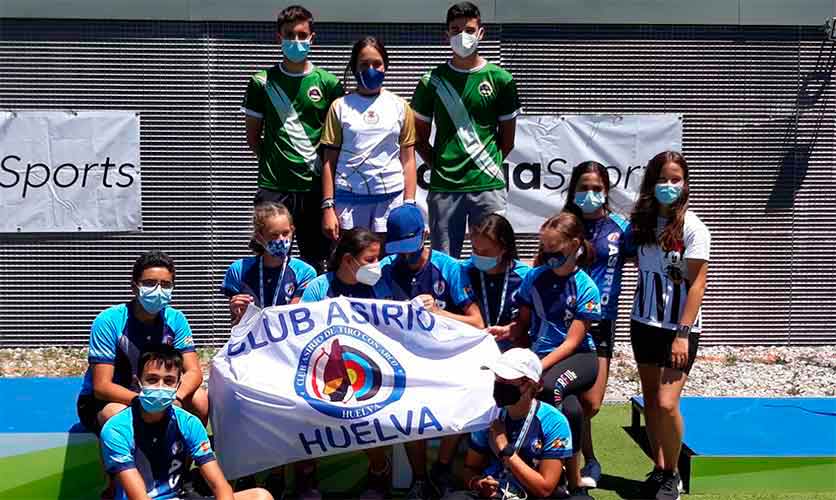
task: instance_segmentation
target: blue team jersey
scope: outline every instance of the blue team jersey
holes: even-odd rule
[[[393,300],[393,295],[387,282],[382,277],[374,287],[360,283],[350,285],[343,282],[337,278],[335,272],[329,272],[315,278],[305,289],[301,301],[304,302],[314,302],[340,296],[352,298],[380,299]]]
[[[540,266],[531,270],[526,276],[516,295],[517,306],[528,306],[531,310],[531,325],[529,334],[532,342],[531,349],[542,358],[561,345],[566,338],[571,324],[575,319],[582,320],[597,321],[601,319],[600,295],[597,287],[590,276],[582,270],[577,269],[567,276],[559,276],[546,266]],[[586,336],[578,347],[577,352],[591,352],[595,350],[595,345],[590,333],[586,331]]]
[[[566,459],[571,457],[573,448],[571,432],[567,419],[561,412],[552,406],[535,400],[537,408],[528,430],[517,453],[525,463],[536,470],[541,460],[548,459]],[[488,466],[484,471],[484,475],[490,475],[500,482],[500,490],[507,485],[506,481],[511,481],[512,490],[524,491],[522,484],[515,479],[512,474],[503,475],[503,464],[493,452],[489,441],[490,437],[489,429],[471,433],[469,441],[470,448],[483,455],[488,455],[490,459]],[[525,422],[525,417],[517,420],[511,419],[503,410],[503,417],[509,442],[515,445]]]
[[[183,313],[171,307],[166,307],[159,313],[155,322],[151,325],[142,322],[133,315],[131,303],[113,306],[100,313],[93,322],[89,341],[88,360],[89,366],[85,374],[81,391],[82,396],[93,392],[92,377],[92,364],[114,364],[113,383],[139,391],[134,385],[133,378],[136,373],[134,368],[147,345],[164,343],[171,345],[182,353],[195,351],[191,328]]]
[[[595,253],[595,260],[591,266],[584,269],[592,278],[599,290],[601,298],[602,314],[602,319],[613,320],[617,318],[618,301],[621,290],[622,274],[623,265],[626,257],[635,257],[635,251],[630,249],[628,241],[629,229],[629,223],[618,214],[611,213],[607,216],[596,220],[584,220],[585,234],[586,239],[593,245]]]
[[[161,422],[149,424],[142,420],[139,402],[135,400],[134,404],[109,419],[101,431],[101,446],[106,471],[111,475],[130,469],[137,469],[144,481],[148,495],[152,499],[174,499],[183,497],[184,476],[188,473],[188,458],[192,459],[196,465],[201,466],[215,459],[206,431],[198,418],[175,406],[169,408]],[[128,500],[120,484],[115,495],[115,500]]]
[[[381,261],[384,279],[390,284],[395,296],[395,300],[409,300],[421,294],[432,294],[438,308],[455,313],[462,313],[474,300],[473,292],[469,278],[463,270],[459,261],[442,252],[435,250],[431,250],[429,259],[420,270],[414,271],[409,268],[405,260],[395,255],[388,256]]]
[[[466,259],[461,261],[462,268],[472,287],[475,301],[479,306],[481,313],[486,325],[490,326],[499,325],[507,325],[517,317],[518,309],[515,305],[514,298],[525,277],[532,268],[518,260],[513,262],[507,276],[508,282],[505,294],[505,301],[501,304],[506,277],[505,273],[492,275],[479,271],[473,264],[471,259]],[[502,352],[514,346],[511,342],[506,340],[498,343]],[[483,293],[482,285],[483,279],[486,289]]]
[[[261,264],[261,257],[247,257],[234,261],[227,269],[220,292],[229,297],[239,294],[248,294],[255,298],[254,305],[262,308],[289,304],[294,297],[301,296],[305,288],[316,276],[314,268],[298,258],[289,258],[286,268],[282,277],[282,266],[274,268],[264,267],[264,300],[267,304],[262,304],[260,294],[261,287],[259,283]],[[276,295],[277,286],[280,292]],[[272,303],[275,296],[277,301]]]

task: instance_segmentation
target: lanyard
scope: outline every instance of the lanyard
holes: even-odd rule
[[[530,427],[539,405],[539,401],[533,400],[527,416],[514,445],[515,453],[518,453],[522,446],[529,431]],[[525,496],[521,497],[511,489],[511,481],[507,478],[513,474],[508,469],[505,465],[498,481],[502,483],[503,479],[506,485],[501,489],[502,493],[502,499],[523,499],[527,498],[527,492],[523,492]],[[504,419],[507,412],[503,410],[501,417]]]
[[[491,322],[489,304],[486,288],[485,272],[479,272],[482,291],[482,304],[486,322],[488,327],[493,326],[499,323],[503,310],[504,312],[507,291],[509,282],[509,277],[510,273],[506,267],[504,274],[503,286],[502,288],[500,301],[498,305],[497,317],[495,322]]]
[[[283,279],[290,256],[288,255],[283,260],[282,269],[275,287],[272,303],[268,305],[265,303],[264,290],[264,270],[263,257],[259,258],[259,293],[260,303],[262,308],[270,307],[276,305],[276,304],[281,287]]]

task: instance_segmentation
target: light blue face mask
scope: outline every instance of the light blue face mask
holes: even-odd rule
[[[498,260],[498,256],[490,257],[473,254],[471,256],[471,261],[478,270],[482,272],[486,272],[496,267]]]
[[[137,298],[144,310],[150,314],[157,314],[171,303],[172,293],[173,289],[164,289],[159,284],[153,287],[139,287],[139,290]]]
[[[268,242],[266,246],[266,250],[274,257],[286,257],[290,251],[291,243],[291,239],[276,239]]]
[[[574,202],[586,214],[592,213],[602,207],[606,200],[606,196],[603,192],[587,191],[579,191],[575,193]]]
[[[140,391],[139,398],[141,404],[144,410],[149,413],[158,413],[164,411],[170,407],[176,398],[176,388],[166,387],[156,387],[143,386]]]
[[[656,184],[654,192],[655,197],[659,203],[665,206],[669,206],[678,200],[681,195],[683,187],[682,183],[675,184],[669,183],[665,183],[663,184]]]
[[[304,61],[308,54],[309,53],[311,44],[309,40],[291,40],[283,39],[281,45],[284,56],[292,62],[297,63]]]

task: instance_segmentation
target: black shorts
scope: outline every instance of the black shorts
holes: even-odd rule
[[[592,324],[589,332],[593,338],[596,348],[597,356],[609,359],[613,358],[613,353],[615,338],[615,320],[602,320]]]
[[[538,396],[539,399],[555,406],[559,406],[564,398],[570,395],[578,396],[593,386],[597,378],[598,364],[596,353],[590,352],[580,352],[560,361],[544,372],[542,376],[543,384],[543,389]]]
[[[254,204],[256,205],[262,202],[275,202],[282,203],[292,215],[295,228],[295,244],[298,248],[296,255],[315,268],[318,274],[324,272],[327,260],[330,256],[333,243],[322,233],[322,209],[320,208],[322,200],[321,189],[316,187],[309,192],[283,192],[273,191],[263,188],[258,188],[254,198]]]
[[[637,364],[649,364],[661,367],[673,368],[671,358],[671,348],[676,335],[676,331],[652,326],[632,320],[630,331],[631,343]],[[689,337],[688,360],[687,366],[682,371],[687,374],[690,372],[697,354],[699,342],[699,334],[690,333]]]
[[[81,394],[77,400],[77,414],[81,423],[89,431],[99,436],[101,429],[98,422],[98,413],[109,403],[97,399],[91,394]]]

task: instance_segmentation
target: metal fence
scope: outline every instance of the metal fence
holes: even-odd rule
[[[836,235],[836,188],[834,184],[833,47],[817,29],[802,27],[607,25],[490,25],[481,53],[513,72],[527,113],[680,113],[684,115],[684,152],[692,168],[692,207],[708,225],[714,238],[705,306],[703,343],[764,344],[819,344],[836,342],[836,328],[831,318],[836,309],[836,256],[831,239]],[[168,251],[178,264],[175,304],[187,314],[200,345],[218,345],[228,337],[227,301],[217,292],[227,264],[247,253],[252,196],[255,190],[256,160],[246,147],[240,104],[249,75],[279,60],[273,23],[36,20],[0,19],[0,109],[115,109],[140,111],[144,231],[134,234],[0,235],[0,347],[25,346],[86,345],[90,322],[101,309],[129,298],[130,268],[138,253],[154,248]],[[342,77],[352,41],[365,33],[380,35],[386,42],[392,59],[386,86],[408,99],[421,73],[450,56],[442,38],[442,24],[318,24],[313,61]],[[625,336],[635,274],[627,268],[618,334]],[[522,238],[523,254],[531,256],[535,243],[532,235]]]

